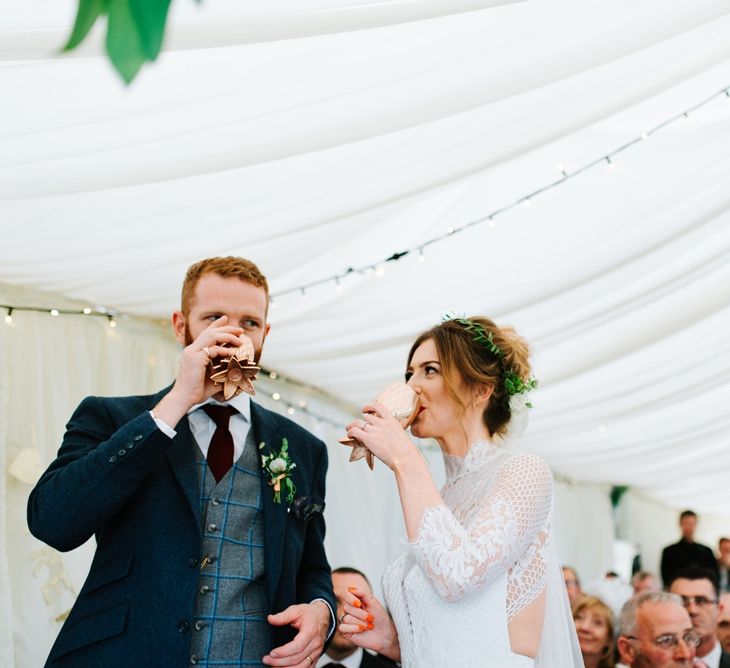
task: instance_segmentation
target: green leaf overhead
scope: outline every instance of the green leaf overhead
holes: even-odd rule
[[[145,56],[147,61],[154,61],[158,55],[162,44],[167,16],[171,0],[129,0],[131,13],[138,30]]]
[[[108,27],[106,43],[107,52],[114,66],[128,85],[132,81],[145,61],[145,53],[139,29],[131,10],[129,0],[109,0],[108,15]]]
[[[85,38],[98,17],[106,12],[106,0],[79,0],[79,4],[72,32],[68,41],[62,49],[65,53],[77,47]]]

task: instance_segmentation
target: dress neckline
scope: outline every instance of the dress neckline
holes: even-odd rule
[[[500,449],[492,442],[485,440],[479,440],[471,445],[464,456],[443,454],[444,461],[447,480],[451,480],[462,475],[481,468],[488,464],[500,454]]]

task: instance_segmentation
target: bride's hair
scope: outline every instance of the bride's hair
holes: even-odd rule
[[[422,333],[411,347],[408,357],[408,366],[417,348],[426,340],[433,340],[437,350],[448,392],[462,409],[466,409],[470,397],[486,388],[492,388],[492,393],[483,414],[483,420],[491,436],[503,434],[511,417],[508,394],[504,381],[505,371],[511,371],[525,381],[530,378],[531,368],[528,360],[530,352],[527,342],[510,326],[499,327],[490,319],[480,316],[465,319],[450,319]],[[477,334],[480,329],[491,338],[492,345]],[[494,352],[495,346],[500,354]]]

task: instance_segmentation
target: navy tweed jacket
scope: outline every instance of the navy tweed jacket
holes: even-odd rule
[[[190,630],[201,551],[199,488],[195,459],[195,443],[186,417],[176,426],[177,436],[171,440],[158,429],[148,412],[170,388],[155,395],[111,398],[88,397],[79,405],[69,422],[59,453],[32,491],[28,503],[28,524],[33,535],[60,551],[73,550],[95,535],[97,546],[88,577],[48,657],[48,666],[99,667],[133,666],[179,667],[189,663]],[[328,561],[323,546],[325,527],[323,516],[327,456],[326,445],[298,425],[251,402],[255,443],[266,442],[266,448],[279,449],[283,437],[288,439],[290,456],[297,466],[293,473],[298,496],[290,513],[285,503],[274,504],[272,491],[262,473],[261,480],[264,503],[267,600],[272,614],[292,605],[323,597],[336,610]],[[297,632],[289,627],[273,628],[274,647],[289,641]]]

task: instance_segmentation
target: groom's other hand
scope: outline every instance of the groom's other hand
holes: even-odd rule
[[[290,606],[280,613],[268,616],[268,621],[271,625],[278,626],[290,625],[299,631],[292,641],[280,647],[273,649],[267,656],[263,657],[263,664],[274,666],[284,666],[294,668],[309,668],[316,664],[324,649],[324,645],[331,623],[331,615],[328,605],[322,601],[314,601],[308,604],[299,604]]]

